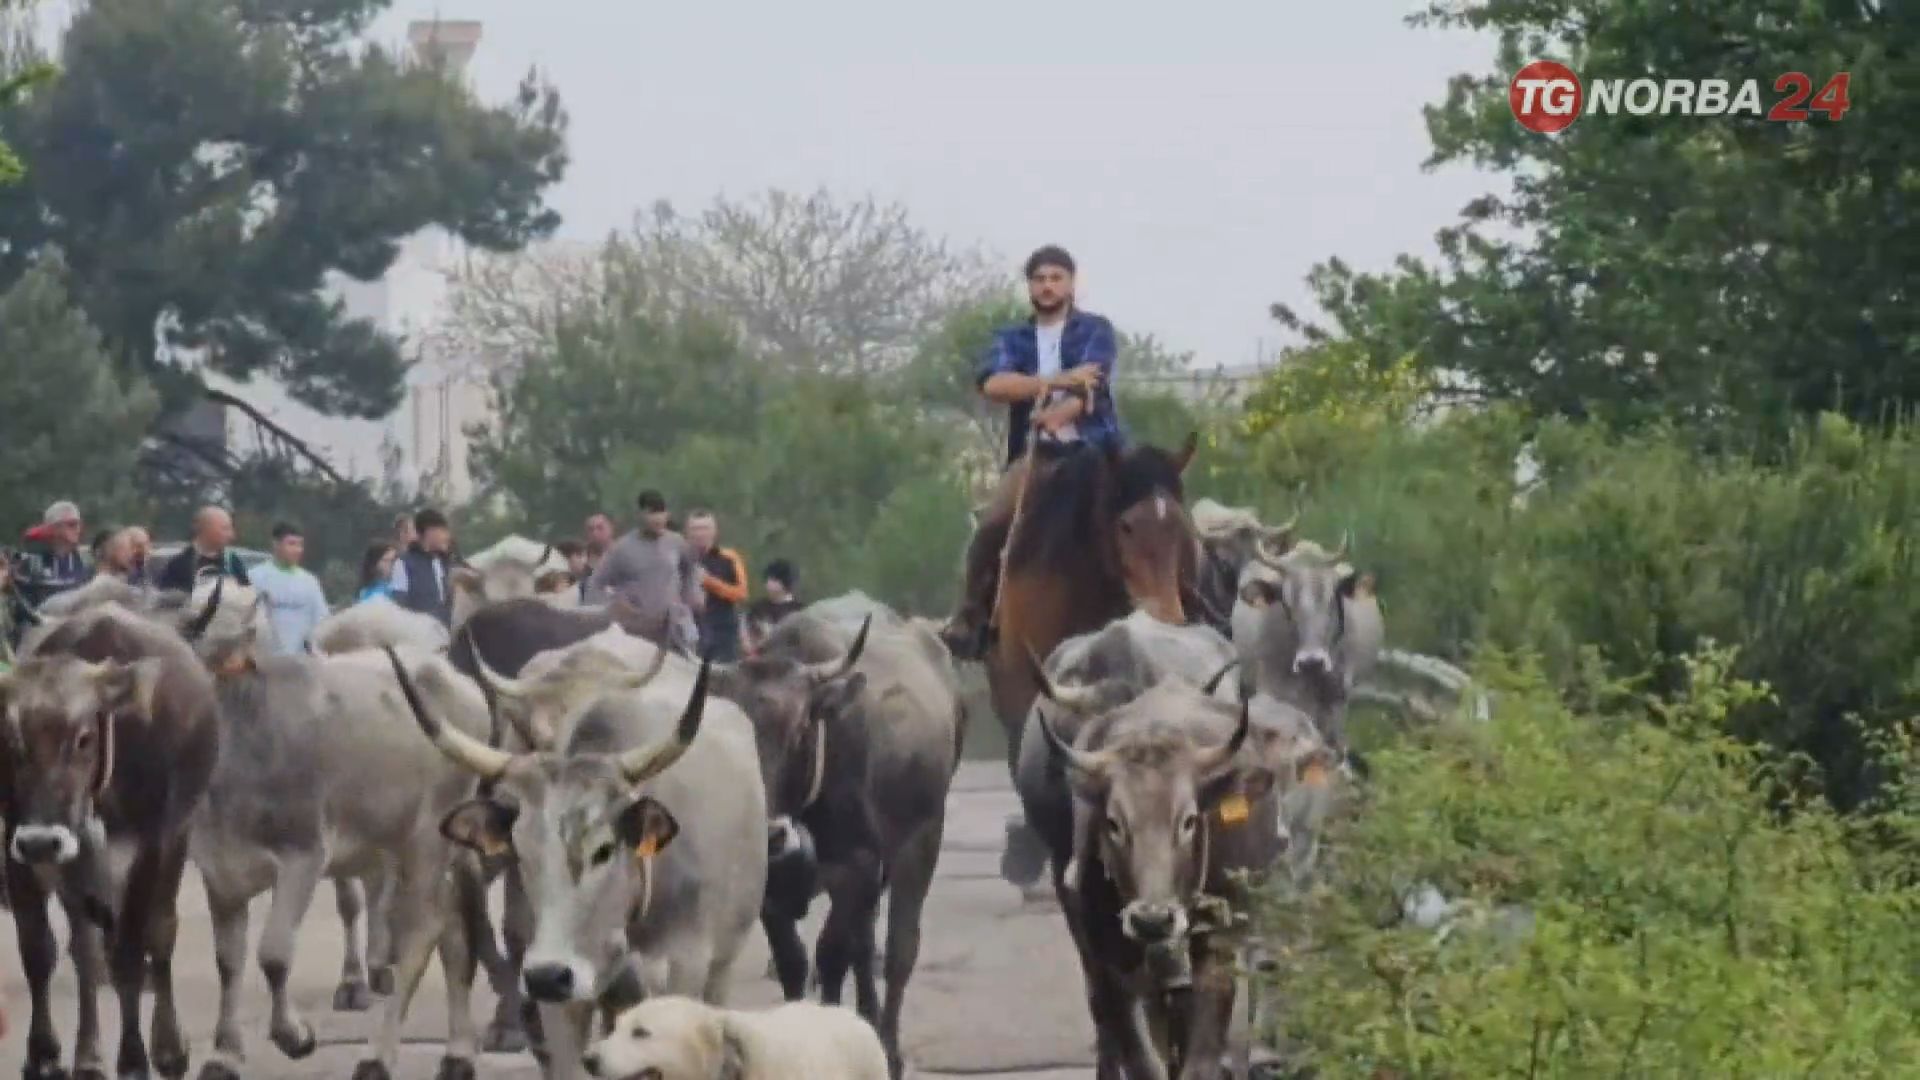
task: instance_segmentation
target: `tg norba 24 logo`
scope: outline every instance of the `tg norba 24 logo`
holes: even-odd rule
[[[1571,68],[1553,61],[1537,60],[1517,71],[1509,86],[1510,107],[1517,122],[1530,131],[1546,134],[1562,131],[1582,115],[1609,115],[1752,116],[1776,122],[1806,121],[1816,111],[1837,122],[1850,107],[1848,95],[1850,72],[1839,72],[1828,79],[1816,93],[1813,80],[1803,72],[1788,72],[1774,80],[1770,107],[1763,103],[1761,80],[1749,79],[1736,83],[1727,80],[1675,78],[1592,79],[1585,86]]]

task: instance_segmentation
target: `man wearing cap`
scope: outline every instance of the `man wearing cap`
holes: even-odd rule
[[[1127,442],[1110,389],[1117,351],[1114,328],[1106,318],[1078,308],[1074,303],[1075,263],[1064,249],[1050,245],[1033,252],[1024,268],[1033,315],[1024,322],[999,329],[975,380],[983,398],[1010,409],[1005,471],[977,527],[966,557],[966,577],[959,608],[940,635],[958,658],[977,659],[984,655],[998,579],[999,560],[1026,470],[1027,443],[1034,438],[1033,458],[1041,464],[1083,449],[1118,450]]]
[[[30,555],[26,563],[27,572],[19,583],[21,595],[36,606],[52,595],[78,587],[91,579],[93,571],[82,551],[83,522],[79,509],[73,502],[63,500],[54,503],[47,508],[41,525],[27,532],[26,540],[42,545],[43,550]]]
[[[668,644],[690,654],[698,649],[699,632],[694,613],[703,608],[703,593],[694,556],[685,539],[668,528],[669,513],[666,501],[660,492],[648,489],[637,497],[640,525],[609,547],[588,582],[585,597],[590,604],[606,603],[617,596],[638,610],[645,621],[664,619],[670,628]]]

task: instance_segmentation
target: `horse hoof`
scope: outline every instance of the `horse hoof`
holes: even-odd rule
[[[475,1080],[476,1074],[474,1063],[469,1059],[465,1058],[443,1057],[436,1073],[436,1080]]]
[[[288,1058],[297,1060],[312,1054],[316,1046],[316,1040],[312,1027],[304,1022],[296,1029],[276,1029],[270,1035],[275,1046]]]
[[[394,975],[391,967],[380,967],[369,973],[369,983],[372,993],[382,996],[390,996],[394,990]]]
[[[225,1062],[214,1061],[204,1064],[198,1075],[197,1080],[241,1080],[238,1072]]]
[[[337,1012],[358,1012],[370,1010],[372,1002],[372,994],[369,986],[363,982],[343,982],[337,987],[333,1000],[333,1009]]]
[[[481,1046],[484,1053],[514,1054],[526,1051],[530,1044],[526,1033],[520,1026],[504,1024],[497,1021],[487,1027]]]
[[[364,1060],[357,1064],[352,1074],[352,1080],[391,1080],[391,1075],[387,1067],[377,1060]]]

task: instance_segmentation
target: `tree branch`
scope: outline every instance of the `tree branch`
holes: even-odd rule
[[[302,440],[294,436],[268,418],[252,405],[227,392],[210,387],[205,390],[204,395],[207,399],[221,405],[237,408],[251,419],[257,427],[271,434],[284,446],[303,458],[318,471],[336,484],[345,484],[348,480]]]

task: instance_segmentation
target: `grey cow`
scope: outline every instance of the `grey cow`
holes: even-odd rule
[[[577,1080],[595,1008],[634,957],[642,994],[684,994],[724,1005],[731,967],[757,917],[766,877],[766,803],[749,722],[731,702],[708,699],[710,669],[660,663],[658,650],[612,628],[524,671],[520,679],[537,728],[552,732],[551,749],[509,753],[440,722],[424,704],[414,700],[416,720],[442,754],[495,785],[490,795],[462,804],[442,824],[447,834],[488,856],[510,855],[525,885],[534,925],[523,972],[528,995],[539,1003],[547,1078]]]
[[[831,906],[815,952],[823,1001],[838,1005],[847,973],[852,972],[858,1011],[878,1029],[896,1080],[902,1075],[900,1023],[905,995],[919,952],[921,920],[944,832],[946,798],[959,758],[965,723],[950,655],[935,633],[850,597],[821,602],[782,621],[756,657],[716,670],[716,690],[738,702],[753,721],[773,820],[768,852],[777,867],[791,862],[794,838],[806,837]],[[790,1000],[804,996],[808,966],[795,924],[816,886],[804,875],[789,881],[782,874],[761,915],[785,995]],[[888,896],[884,1006],[875,983],[875,923],[881,896]]]
[[[468,1003],[475,966],[456,890],[478,879],[450,872],[461,853],[438,831],[441,818],[474,790],[474,777],[420,742],[386,657],[370,650],[331,656],[263,656],[245,631],[203,649],[217,683],[222,723],[221,755],[206,802],[191,831],[191,853],[205,883],[222,986],[213,1057],[201,1080],[237,1076],[245,1053],[238,1018],[251,899],[270,888],[274,896],[257,952],[273,1000],[270,1032],[277,1047],[290,1057],[303,1057],[314,1049],[314,1034],[290,997],[287,980],[296,933],[321,879],[379,878],[390,886],[374,913],[392,947],[393,985],[367,1055],[353,1074],[360,1080],[388,1077],[397,1059],[401,1024],[436,945],[446,968],[450,1033],[439,1075],[445,1080],[473,1077],[476,1040]],[[485,737],[490,722],[479,688],[435,652],[406,649],[403,662],[438,716],[471,735]]]
[[[1259,545],[1256,561],[1245,569],[1232,618],[1234,641],[1254,685],[1263,693],[1293,705],[1310,715],[1323,736],[1341,752],[1346,752],[1345,713],[1354,685],[1368,676],[1378,662],[1384,639],[1384,626],[1372,578],[1345,562],[1347,542],[1331,554],[1311,541],[1300,541],[1284,554],[1269,545]]]

